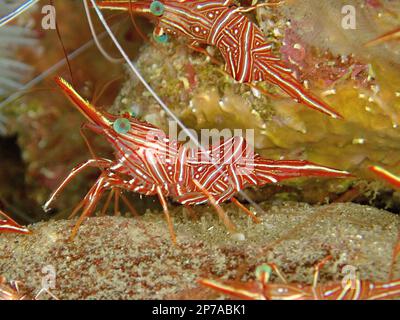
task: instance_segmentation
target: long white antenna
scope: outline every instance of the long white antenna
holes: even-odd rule
[[[83,0],[84,7],[91,33],[92,33],[93,39],[98,49],[105,58],[112,63],[119,64],[117,63],[121,63],[125,60],[123,59],[118,59],[114,58],[110,55],[108,53],[101,44],[95,31],[95,30],[90,13],[88,4],[88,0]]]
[[[0,19],[0,27],[1,27],[9,22],[28,9],[37,2],[40,0],[29,0],[27,1],[26,1],[14,10],[5,16],[1,18]]]
[[[94,0],[90,0],[92,5],[105,29],[126,62],[130,68],[140,81],[150,93],[162,108],[168,115],[171,118],[177,123],[191,140],[195,143],[197,147],[203,151],[206,151],[204,147],[200,144],[197,138],[192,133],[180,120],[170,109],[162,100],[147,82],[143,77],[137,68],[132,62],[116,38],[114,34],[107,23],[101,11]],[[258,212],[264,212],[256,203],[247,196],[248,195],[241,190],[239,192],[251,205],[255,207]],[[213,162],[213,164],[217,169],[217,171],[222,171],[222,167],[217,164],[218,163]],[[235,185],[231,178],[227,174],[230,184]],[[205,152],[206,156],[211,160],[207,152]]]

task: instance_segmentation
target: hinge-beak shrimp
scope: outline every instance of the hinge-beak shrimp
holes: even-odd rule
[[[150,0],[136,1],[95,1],[99,8],[130,11],[135,14],[143,15],[156,22],[154,33],[159,42],[166,41],[169,35],[186,37],[190,42],[189,46],[193,49],[207,54],[206,50],[200,46],[205,45],[217,47],[221,53],[225,62],[225,71],[238,82],[252,85],[257,82],[266,81],[278,86],[297,102],[326,114],[334,118],[342,118],[339,114],[330,108],[326,103],[309,93],[293,75],[292,70],[282,62],[280,58],[273,55],[272,50],[272,45],[266,41],[259,27],[243,14],[262,6],[276,6],[278,3],[263,3],[247,7],[237,7],[232,0],[172,0],[154,1]]]
[[[400,39],[400,28],[396,28],[395,30],[392,30],[378,37],[367,42],[364,46],[366,47],[370,47],[374,46],[387,42],[387,41],[398,40]]]
[[[127,115],[119,117],[106,113],[102,113],[84,99],[62,78],[57,78],[56,82],[77,108],[90,121],[86,126],[94,132],[105,136],[115,151],[115,160],[101,158],[89,160],[75,168],[53,194],[43,208],[48,209],[60,192],[76,174],[88,167],[98,167],[103,172],[73,213],[83,208],[83,212],[72,233],[73,238],[84,218],[92,213],[103,193],[108,189],[120,189],[146,195],[157,195],[163,207],[173,242],[175,242],[175,236],[165,197],[171,197],[181,204],[188,205],[196,205],[208,202],[213,205],[223,221],[230,231],[234,231],[234,226],[219,205],[223,201],[231,200],[236,204],[235,194],[248,186],[261,186],[268,183],[275,183],[291,178],[306,176],[335,177],[350,177],[349,173],[301,160],[268,160],[254,153],[243,137],[234,137],[208,148],[190,148],[179,142],[170,138],[160,129],[148,123]],[[250,215],[254,215],[243,206],[238,205]]]
[[[351,279],[344,282],[335,282],[323,284],[318,284],[319,273],[324,264],[331,259],[330,255],[315,266],[314,280],[312,285],[307,285],[299,283],[288,283],[282,273],[276,265],[272,264],[263,264],[256,268],[256,280],[245,283],[239,283],[231,281],[221,281],[209,279],[203,279],[197,280],[200,284],[230,296],[242,299],[259,300],[379,300],[400,297],[400,279],[387,282],[372,282],[367,280]],[[270,276],[273,269],[283,283],[269,283]]]

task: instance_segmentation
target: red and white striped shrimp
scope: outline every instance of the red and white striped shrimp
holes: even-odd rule
[[[49,199],[43,208],[47,209],[59,193],[70,181],[74,176],[87,167],[99,167],[103,172],[73,213],[83,208],[83,213],[72,233],[73,237],[84,218],[93,212],[102,194],[108,189],[121,189],[147,195],[157,195],[163,207],[169,226],[172,239],[175,243],[175,237],[166,202],[165,197],[171,197],[180,203],[186,205],[197,205],[209,201],[216,209],[221,218],[231,231],[234,227],[218,204],[224,201],[231,200],[238,205],[233,195],[248,186],[259,186],[301,176],[342,177],[350,177],[349,173],[301,160],[268,160],[254,153],[243,137],[234,137],[207,149],[190,148],[179,142],[170,138],[160,129],[152,125],[129,116],[119,117],[106,113],[102,113],[86,101],[62,78],[57,78],[56,82],[79,110],[90,121],[86,126],[96,133],[104,135],[115,150],[115,160],[101,159],[91,159],[75,168]],[[246,214],[253,214],[247,209]]]
[[[288,283],[276,265],[272,264],[264,264],[256,268],[256,280],[245,283],[239,283],[232,281],[220,281],[209,279],[201,279],[197,281],[202,285],[236,298],[254,300],[380,300],[400,297],[400,279],[387,282],[373,282],[366,280],[352,279],[342,282],[335,282],[323,284],[318,284],[319,271],[325,263],[330,257],[315,265],[314,281],[312,285],[307,285],[299,283]],[[269,279],[273,269],[284,283],[269,283]]]
[[[183,36],[190,40],[190,48],[206,53],[202,45],[208,45],[217,47],[224,58],[226,71],[237,81],[251,85],[257,82],[266,81],[278,86],[297,102],[324,113],[334,118],[342,118],[339,114],[330,108],[326,103],[309,93],[293,75],[292,70],[282,62],[280,58],[273,55],[271,44],[266,41],[259,27],[243,14],[261,6],[274,6],[278,3],[263,3],[246,8],[235,6],[232,0],[170,0],[156,1],[148,0],[138,1],[126,0],[124,1],[96,1],[98,7],[105,9],[120,10],[128,11],[145,16],[156,21],[155,35],[164,39],[169,34]]]
[[[0,233],[4,232],[5,233],[13,233],[30,234],[31,232],[26,227],[22,226],[12,219],[2,211],[0,209]],[[2,216],[5,219],[1,219]]]

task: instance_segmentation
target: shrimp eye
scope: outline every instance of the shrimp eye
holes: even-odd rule
[[[113,127],[114,131],[120,134],[126,134],[131,129],[131,125],[129,120],[126,118],[118,118],[115,122],[114,120]]]
[[[255,271],[256,277],[258,279],[262,281],[262,282],[267,281],[270,276],[272,272],[272,268],[268,265],[267,264],[263,264],[259,266],[258,266]]]
[[[165,8],[164,4],[159,1],[153,1],[150,6],[150,12],[156,16],[160,16],[164,14]]]
[[[161,35],[154,35],[154,38],[156,42],[161,43],[163,44],[168,42],[169,38],[167,34],[163,34]]]

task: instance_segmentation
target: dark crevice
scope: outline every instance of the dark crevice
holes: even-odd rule
[[[26,167],[22,157],[22,153],[17,141],[17,136],[4,137],[0,136],[0,208],[17,221],[24,224],[35,222],[39,219],[41,211],[40,207],[29,197],[29,191],[26,187],[25,178]]]

